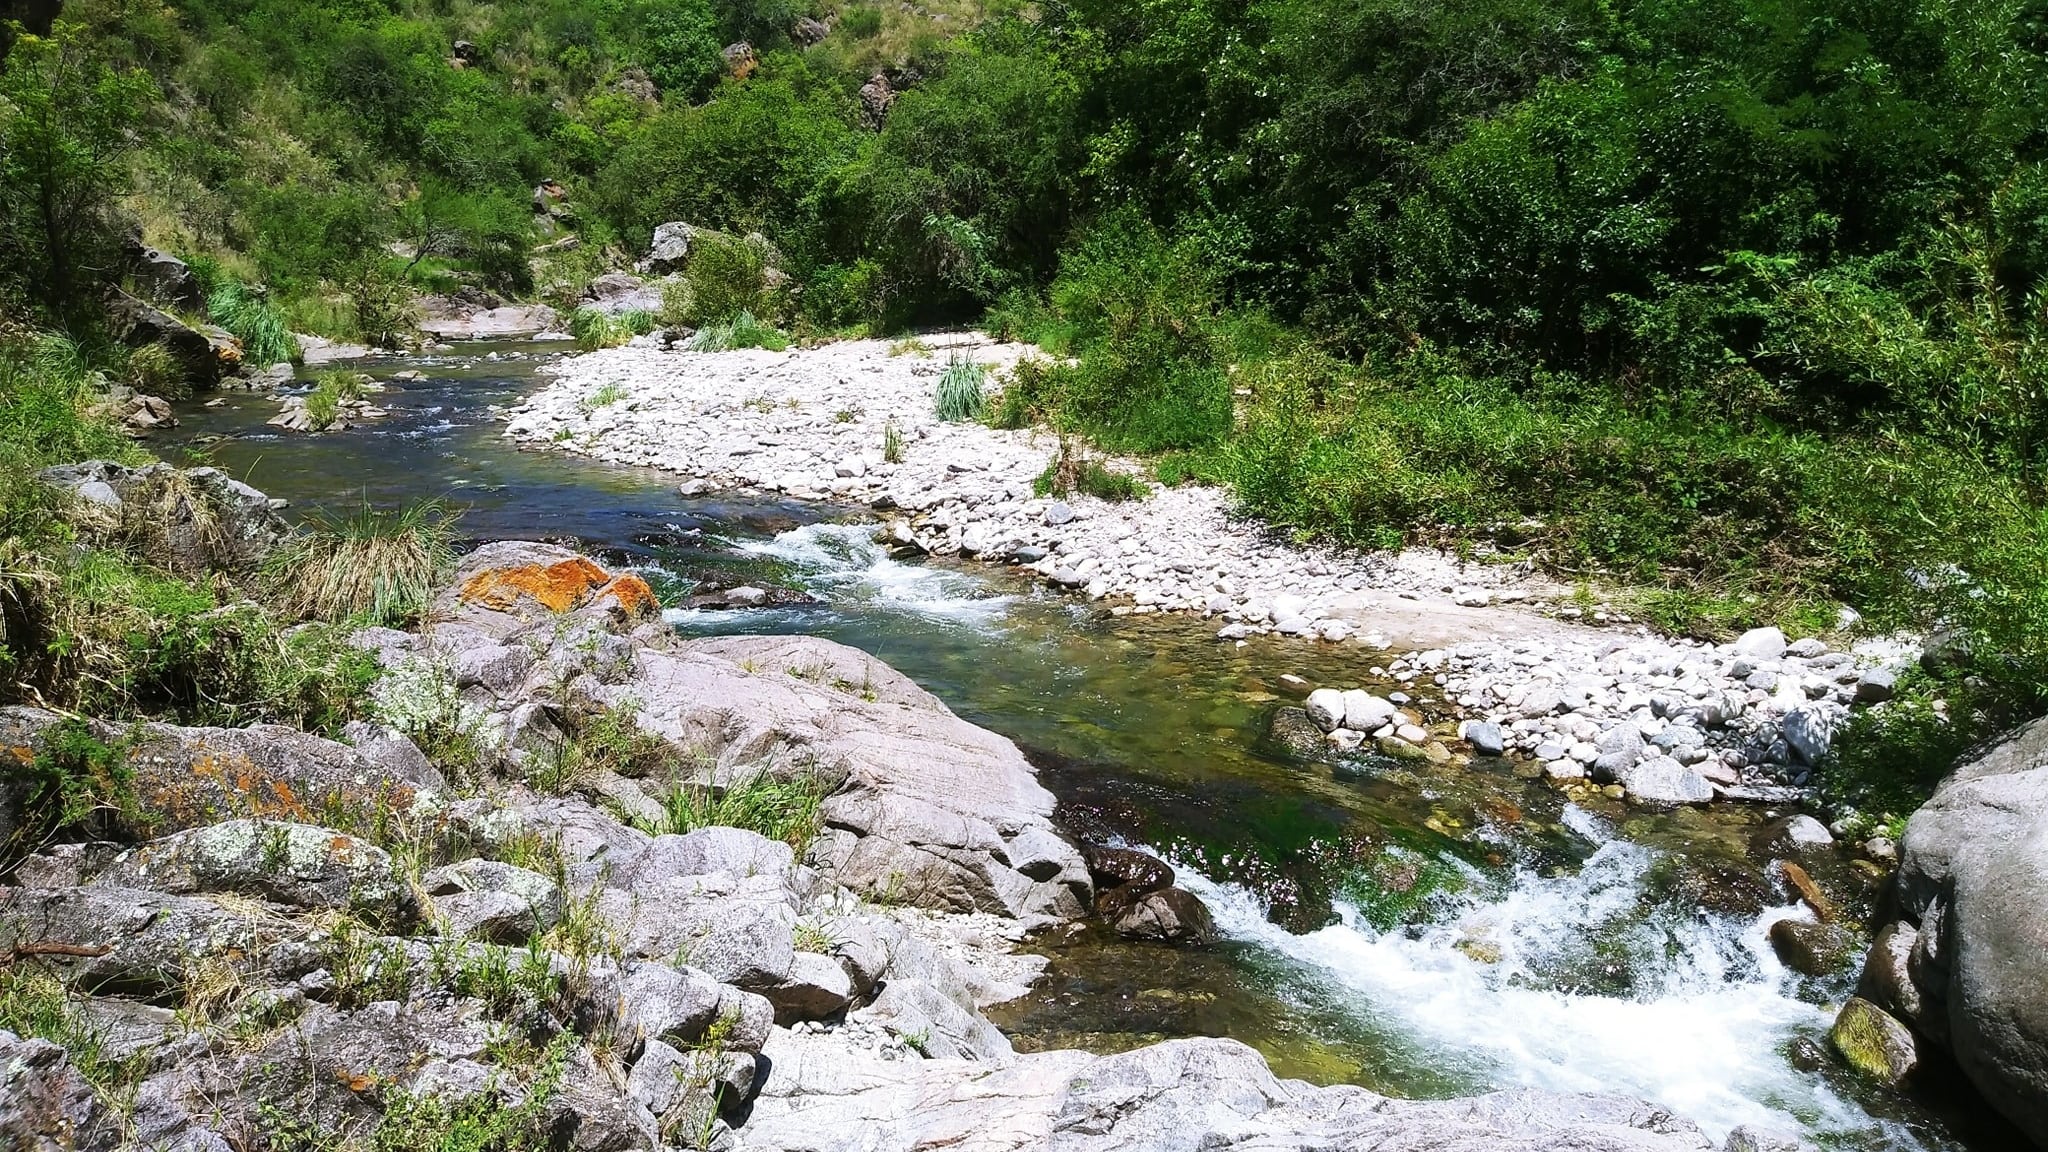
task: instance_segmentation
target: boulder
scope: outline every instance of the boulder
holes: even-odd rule
[[[368,820],[385,813],[410,811],[418,800],[441,790],[440,780],[392,770],[345,745],[274,724],[239,728],[185,727],[149,722],[120,726],[90,721],[91,736],[124,755],[138,812],[146,815],[153,831],[163,832],[194,828],[228,818],[249,817],[309,824],[338,814]],[[62,718],[45,710],[15,706],[0,708],[0,765],[10,756],[26,762],[47,746]],[[15,774],[0,774],[0,836],[11,835],[27,796],[9,784]],[[119,829],[132,836],[142,829]]]
[[[1629,796],[1640,803],[1666,806],[1709,802],[1714,798],[1714,788],[1695,768],[1684,765],[1672,757],[1656,756],[1635,763],[1614,773],[1614,780],[1625,788]]]
[[[1075,917],[1091,903],[1092,889],[1085,863],[1051,828],[1052,799],[1014,743],[960,719],[908,678],[862,652],[813,637],[736,636],[693,640],[641,651],[635,676],[592,688],[600,704],[635,708],[641,728],[716,758],[713,771],[721,783],[768,764],[799,765],[815,786],[830,792],[821,807],[825,827],[813,846],[811,857],[840,883],[858,892],[945,911],[983,911],[1009,916]]]
[[[255,955],[275,925],[263,913],[232,910],[205,898],[174,895],[104,884],[52,889],[0,888],[0,956],[37,956],[63,969],[69,982],[83,992],[151,998],[180,992],[192,968],[211,956]]]
[[[1732,645],[1732,652],[1739,657],[1745,657],[1755,661],[1774,661],[1780,659],[1786,652],[1788,645],[1787,640],[1782,630],[1773,626],[1752,629],[1742,634]]]
[[[1829,1041],[1834,1050],[1855,1069],[1892,1087],[1903,1085],[1918,1068],[1919,1062],[1914,1035],[1906,1026],[1870,1002],[1852,997],[1843,1007],[1829,1033]]]
[[[2048,719],[2035,721],[1965,758],[1908,823],[1892,894],[1900,917],[1879,930],[1863,969],[1852,1036],[1866,1039],[1860,1064],[1888,1076],[1933,1052],[1946,1052],[1988,1102],[2037,1143],[2048,1147],[2048,986],[2040,978],[2040,957],[2048,953]]]
[[[37,474],[40,482],[120,516],[123,542],[150,552],[150,560],[191,576],[218,569],[236,573],[254,572],[291,533],[267,495],[213,467],[179,469],[162,462],[137,468],[99,459],[45,469]]]
[[[661,275],[681,272],[687,267],[692,243],[701,232],[709,231],[681,221],[662,223],[655,228],[648,253],[637,266],[641,271]]]
[[[131,275],[137,288],[150,298],[161,304],[181,308],[193,313],[203,313],[207,305],[205,292],[197,277],[185,262],[168,253],[141,243],[139,239],[130,239],[125,246]]]
[[[1323,688],[1312,691],[1306,699],[1304,707],[1308,717],[1325,733],[1345,725],[1345,706],[1344,693],[1334,689]]]
[[[1390,701],[1362,690],[1351,690],[1343,693],[1343,709],[1342,726],[1357,732],[1369,733],[1395,719],[1398,710]]]
[[[1293,756],[1306,759],[1316,757],[1324,750],[1326,733],[1309,715],[1304,708],[1291,706],[1276,709],[1268,723],[1268,739],[1279,749]]]
[[[210,325],[193,326],[135,297],[117,290],[110,295],[106,312],[112,334],[132,349],[161,344],[194,384],[210,387],[240,368],[242,353],[240,341],[224,330]]]
[[[1490,757],[1502,756],[1506,749],[1505,737],[1499,725],[1485,721],[1468,721],[1461,724],[1461,736],[1472,748],[1475,755]]]
[[[99,1138],[114,1133],[102,1130],[102,1116],[94,1093],[62,1048],[46,1040],[22,1037],[0,1029],[0,1145],[18,1152],[70,1152],[75,1148],[96,1147]]]
[[[861,87],[858,94],[864,124],[870,129],[879,130],[898,95],[886,73],[876,72]]]
[[[522,944],[551,927],[562,917],[566,905],[559,885],[545,876],[510,864],[478,858],[434,869],[423,878],[422,886],[433,902],[435,914],[453,933],[498,944]]]
[[[1215,938],[1216,930],[1209,911],[1199,898],[1184,889],[1168,888],[1140,895],[1112,921],[1112,928],[1121,935],[1134,938],[1193,943],[1205,943]]]
[[[301,910],[357,910],[381,925],[400,926],[415,918],[418,906],[410,890],[395,873],[392,860],[383,849],[352,836],[308,824],[260,819],[232,819],[163,836],[118,858],[94,879],[94,883],[183,895],[235,893]]]

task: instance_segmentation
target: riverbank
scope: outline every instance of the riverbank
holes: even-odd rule
[[[1761,629],[1719,646],[1659,635],[1620,612],[1594,607],[1514,558],[1410,550],[1374,554],[1296,542],[1233,512],[1219,489],[1154,484],[1140,461],[1104,457],[1097,465],[1134,480],[1143,498],[1121,502],[1077,492],[1053,496],[1039,482],[1073,446],[1045,429],[1006,430],[938,418],[933,395],[949,361],[969,358],[998,380],[1034,350],[958,333],[915,346],[856,340],[793,351],[687,352],[640,345],[565,359],[548,369],[556,382],[508,410],[507,435],[521,444],[686,475],[686,495],[740,489],[869,508],[890,542],[906,550],[1005,565],[1103,604],[1114,614],[1182,613],[1214,622],[1220,642],[1270,635],[1390,651],[1385,669],[1405,697],[1311,701],[1308,712],[1332,750],[1442,759],[1509,754],[1531,759],[1566,791],[1602,788],[1652,804],[1796,798],[1853,707],[1888,699],[1895,673],[1917,654],[1908,642],[1866,641],[1837,649],[1826,640]],[[1433,719],[1412,705],[1424,701],[1446,705]]]

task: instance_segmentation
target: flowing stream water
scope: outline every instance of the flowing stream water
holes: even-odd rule
[[[670,611],[685,634],[773,631],[819,634],[875,653],[967,717],[1026,748],[1078,833],[1148,847],[1167,857],[1214,912],[1225,939],[1202,949],[1130,942],[1085,925],[1034,942],[1054,963],[1034,993],[993,1013],[1022,1050],[1076,1045],[1105,1052],[1181,1035],[1231,1035],[1259,1047],[1282,1074],[1412,1096],[1448,1096],[1512,1085],[1641,1095],[1721,1136],[1747,1122],[1841,1149],[1987,1149],[1964,1109],[1872,1091],[1825,1055],[1825,1028],[1854,975],[1812,979],[1785,969],[1765,941],[1770,922],[1799,913],[1776,886],[1756,834],[1781,812],[1734,806],[1651,814],[1617,805],[1578,807],[1505,765],[1437,769],[1370,760],[1334,764],[1292,757],[1265,736],[1285,672],[1340,686],[1389,685],[1374,667],[1387,657],[1356,645],[1216,642],[1200,620],[1116,617],[990,568],[892,560],[851,511],[765,498],[682,498],[670,476],[511,447],[490,410],[539,386],[533,368],[549,353],[521,343],[396,363],[425,374],[376,398],[390,416],[349,431],[310,437],[265,427],[274,399],[227,393],[213,407],[189,404],[167,440],[313,515],[436,497],[460,510],[466,537],[559,539],[636,566],[672,595],[702,582],[767,581],[811,591],[819,604],[746,612]],[[1808,862],[1851,916],[1868,907],[1877,882],[1845,859]]]

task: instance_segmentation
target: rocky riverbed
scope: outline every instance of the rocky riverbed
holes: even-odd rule
[[[1400,701],[1330,686],[1282,736],[1326,741],[1331,751],[1438,760],[1508,754],[1532,760],[1564,789],[1602,788],[1650,804],[1790,798],[1807,780],[1851,708],[1888,699],[1896,671],[1918,654],[1910,642],[1866,641],[1839,651],[1824,640],[1761,629],[1719,646],[1660,636],[1616,613],[1579,607],[1521,562],[1469,562],[1432,550],[1368,553],[1297,544],[1231,513],[1225,492],[1197,486],[1166,488],[1144,480],[1145,498],[1132,502],[1038,495],[1033,486],[1063,448],[1044,430],[1007,431],[937,418],[933,390],[949,358],[973,358],[997,381],[1032,349],[960,334],[933,338],[928,352],[877,341],[847,341],[799,351],[687,352],[642,345],[571,358],[554,367],[555,383],[508,412],[507,435],[519,442],[687,475],[686,494],[740,487],[869,507],[886,539],[904,549],[1016,567],[1123,614],[1182,613],[1212,620],[1223,643],[1265,634],[1391,650],[1385,671],[1404,685]],[[1449,706],[1432,727],[1410,701],[1425,695]],[[1138,477],[1139,462],[1109,459],[1105,466]]]
[[[0,709],[0,745],[27,764],[98,745],[124,764],[146,823],[111,822],[106,841],[50,847],[10,865],[0,911],[10,997],[48,1003],[61,1043],[0,1032],[0,1137],[21,1149],[235,1149],[437,1140],[454,1128],[572,1149],[1298,1149],[1368,1145],[1673,1152],[1715,1147],[1690,1123],[1626,1097],[1514,1091],[1465,1100],[1415,1102],[1276,1079],[1255,1051],[1228,1040],[1179,1040],[1103,1058],[1072,1051],[1017,1055],[983,1009],[1021,993],[1038,966],[1014,947],[1032,929],[1153,905],[1152,928],[1199,906],[1133,852],[1082,851],[1050,823],[1051,799],[1010,742],[958,719],[934,698],[867,655],[825,641],[777,636],[682,640],[662,626],[645,583],[558,547],[502,543],[470,554],[421,632],[364,629],[355,641],[378,657],[378,723],[353,725],[342,743],[282,728],[114,727],[31,708]],[[679,788],[726,795],[763,784],[817,789],[819,832],[799,858],[786,843],[715,821],[687,829],[661,799]],[[577,759],[605,717],[630,721],[634,756]],[[453,726],[469,755],[431,763],[417,741]],[[14,826],[27,793],[0,788],[0,831]],[[1767,1148],[1769,1139],[1741,1129],[1725,1148]]]

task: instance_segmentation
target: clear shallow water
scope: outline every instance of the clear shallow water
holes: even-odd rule
[[[684,499],[664,475],[510,447],[488,410],[532,389],[536,349],[514,344],[495,362],[476,354],[404,363],[429,375],[377,398],[392,417],[349,432],[311,438],[263,427],[276,402],[237,394],[215,409],[188,405],[174,439],[307,514],[435,496],[460,509],[465,535],[577,541],[654,575],[666,590],[753,580],[806,588],[822,603],[754,612],[672,611],[669,619],[686,634],[769,631],[815,633],[874,652],[966,716],[1024,745],[1079,832],[1155,847],[1210,904],[1227,938],[1210,949],[1176,949],[1120,941],[1086,927],[1043,942],[1055,965],[1042,986],[998,1015],[1022,1047],[1126,1048],[1171,1035],[1230,1034],[1260,1047],[1284,1074],[1428,1097],[1516,1084],[1643,1095],[1719,1134],[1738,1123],[1760,1123],[1845,1149],[1962,1147],[1950,1126],[1931,1110],[1864,1089],[1818,1053],[1842,980],[1817,984],[1782,969],[1763,940],[1770,919],[1789,914],[1750,842],[1765,814],[1747,808],[1648,815],[1615,806],[1581,810],[1500,765],[1448,770],[1375,763],[1299,763],[1268,746],[1263,735],[1286,672],[1346,685],[1371,682],[1372,655],[1354,647],[1215,643],[1200,622],[1109,616],[986,568],[894,560],[869,540],[870,529],[826,509],[767,498]],[[1868,884],[1840,861],[1815,872],[1852,911],[1868,896]]]

